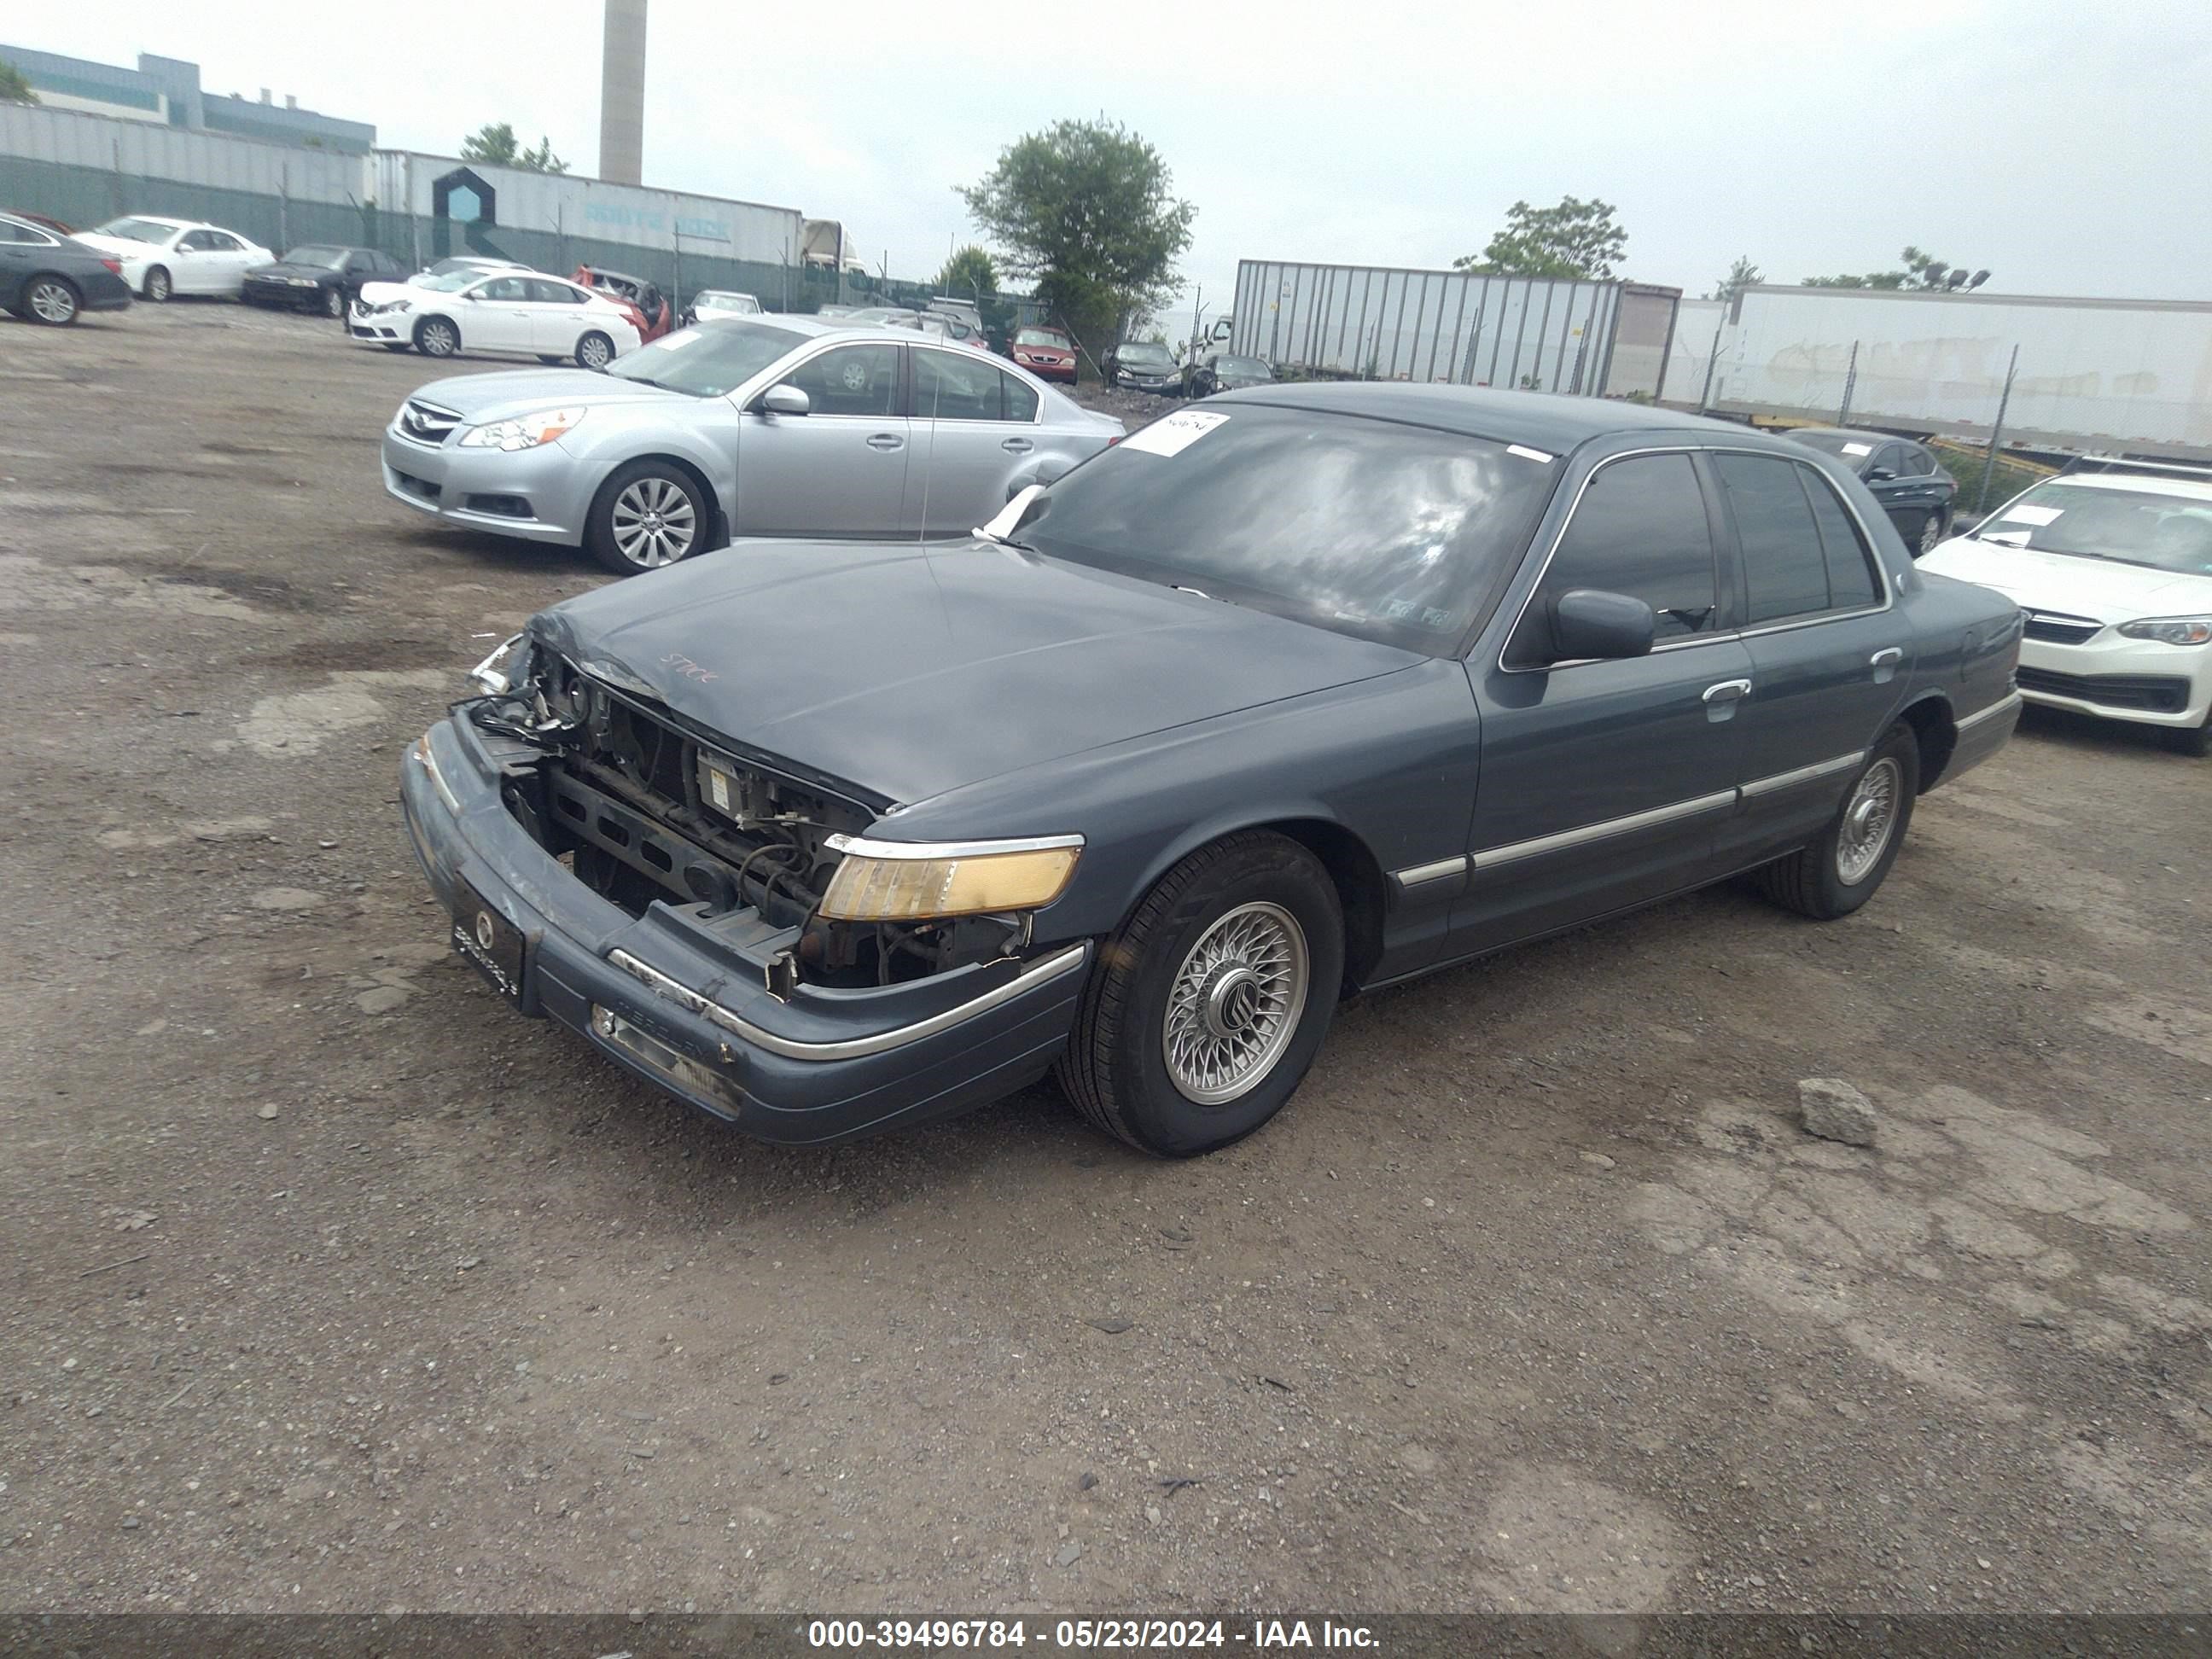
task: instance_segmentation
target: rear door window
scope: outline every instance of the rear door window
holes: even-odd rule
[[[1779,458],[1721,453],[1713,461],[1735,522],[1744,573],[1747,623],[1755,624],[1830,609],[1830,591],[1825,551],[1795,464]]]
[[[1006,417],[1009,422],[1032,422],[1037,418],[1040,399],[1035,389],[1014,375],[998,370],[1002,383]]]
[[[1003,418],[1000,375],[994,367],[981,359],[924,349],[914,352],[914,386],[911,413],[916,419],[998,422]]]
[[[581,291],[566,283],[544,279],[531,279],[526,285],[530,300],[538,303],[574,305],[584,303],[585,296]]]
[[[1831,609],[1863,609],[1878,603],[1880,589],[1871,554],[1850,515],[1826,478],[1814,470],[1796,468],[1808,496],[1820,538],[1826,572]]]
[[[1656,614],[1656,640],[1684,638],[1716,630],[1719,617],[1715,551],[1705,501],[1691,459],[1686,453],[1637,456],[1606,464],[1594,474],[1577,503],[1540,586],[1538,604],[1577,588],[1628,594],[1645,600]]]

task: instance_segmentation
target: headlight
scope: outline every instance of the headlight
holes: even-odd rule
[[[2212,616],[2189,616],[2173,617],[2143,619],[2120,624],[2116,631],[2123,636],[2180,646],[2203,645],[2212,641]]]
[[[501,695],[514,690],[519,683],[528,657],[525,635],[518,634],[508,638],[470,672],[469,678],[489,695]]]
[[[1041,908],[1058,897],[1068,884],[1084,843],[1081,836],[1066,836],[971,843],[905,843],[832,835],[828,843],[844,855],[820,904],[820,915],[830,920],[865,921],[915,921]]]
[[[369,314],[380,314],[405,312],[410,308],[410,301],[404,298],[378,303],[369,307]]]
[[[512,452],[538,447],[554,441],[577,424],[588,413],[586,406],[572,406],[538,411],[471,428],[459,440],[461,447],[494,447]]]
[[[311,288],[318,285],[315,279],[294,276],[285,279],[288,285],[302,288]]]

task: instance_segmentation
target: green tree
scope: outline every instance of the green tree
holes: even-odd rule
[[[24,105],[37,105],[40,100],[21,70],[10,62],[0,58],[0,103]]]
[[[1474,274],[1527,276],[1584,279],[1610,279],[1617,263],[1625,257],[1626,233],[1615,221],[1613,206],[1595,198],[1586,201],[1567,196],[1554,207],[1536,209],[1526,201],[1516,201],[1507,213],[1506,225],[1494,234],[1480,255],[1469,253],[1454,260],[1454,268]]]
[[[1103,118],[1094,121],[1061,120],[1042,132],[1026,135],[1002,150],[993,171],[976,185],[957,188],[969,212],[1000,249],[1000,268],[1009,276],[1033,282],[1036,295],[1061,317],[1095,357],[1116,340],[1128,317],[1164,303],[1176,289],[1176,259],[1188,247],[1195,207],[1173,195],[1171,173],[1157,150],[1140,137]]]
[[[1727,274],[1719,281],[1708,298],[1725,301],[1731,301],[1743,289],[1761,283],[1765,279],[1763,274],[1747,256],[1741,256],[1735,260]]]
[[[950,257],[935,278],[934,286],[938,292],[947,295],[965,295],[978,296],[995,293],[997,285],[997,268],[987,250],[972,243],[963,247]]]
[[[1807,287],[1946,292],[1978,289],[1990,278],[1988,269],[1972,270],[1963,266],[1953,266],[1908,245],[1899,256],[1905,268],[1898,270],[1803,278],[1799,285]]]
[[[505,122],[487,125],[463,140],[460,160],[555,174],[568,173],[570,165],[552,152],[549,140],[542,135],[538,147],[522,149],[512,125]]]

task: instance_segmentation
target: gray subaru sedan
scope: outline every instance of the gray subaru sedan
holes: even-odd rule
[[[1996,753],[2017,720],[2018,608],[1992,591],[1919,571],[1864,484],[1830,456],[1742,428],[1596,399],[1434,386],[1275,385],[1176,412],[1012,503],[970,539],[933,544],[750,544],[555,605],[477,670],[483,690],[417,742],[403,768],[405,817],[455,945],[519,1012],[551,1017],[676,1097],[773,1141],[820,1143],[943,1116],[1057,1072],[1068,1096],[1100,1127],[1163,1156],[1204,1153],[1255,1130],[1285,1104],[1317,1052],[1339,1000],[1747,872],[1778,904],[1826,921],[1867,904],[1900,854],[1917,796]]]
[[[619,357],[605,372],[539,368],[447,379],[422,386],[398,410],[382,440],[383,483],[393,498],[450,524],[537,541],[584,547],[620,574],[659,568],[743,536],[878,539],[965,535],[1028,483],[1054,478],[1123,435],[1122,422],[1086,410],[1024,372],[975,351],[887,331],[781,317],[704,322]]]

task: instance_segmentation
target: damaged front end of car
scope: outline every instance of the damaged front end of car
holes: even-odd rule
[[[960,969],[1021,958],[1031,945],[1033,913],[1064,890],[1082,848],[1078,836],[1004,842],[919,845],[869,839],[868,832],[896,803],[697,726],[628,666],[574,643],[529,633],[505,642],[471,674],[482,695],[454,706],[499,768],[501,800],[509,816],[581,884],[635,918],[661,908],[727,960],[741,960],[779,1001],[805,987],[851,990],[893,987]],[[656,665],[670,675],[712,673],[685,659]]]

